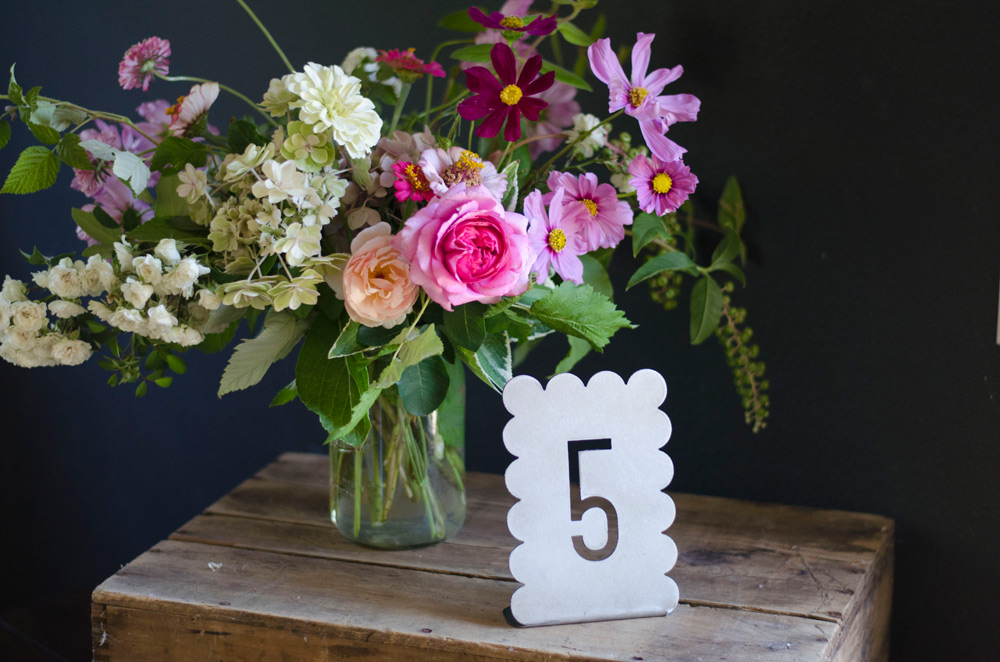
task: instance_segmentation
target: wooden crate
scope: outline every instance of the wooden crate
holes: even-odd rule
[[[506,530],[506,512],[513,501],[499,476],[471,473],[468,478],[468,516],[464,527],[452,540],[420,550],[381,552],[355,546],[341,537],[328,521],[328,463],[325,455],[287,453],[100,585],[93,594],[92,615],[94,658],[99,661],[391,660],[396,661],[523,660],[726,661],[775,660],[886,660],[893,568],[892,521],[879,516],[676,494],[677,518],[669,532],[679,547],[679,560],[671,575],[680,587],[681,605],[667,617],[522,629],[508,627],[502,615],[516,586],[506,565],[509,552],[517,543]]]

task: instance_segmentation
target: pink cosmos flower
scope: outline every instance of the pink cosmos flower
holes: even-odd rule
[[[697,186],[698,179],[682,161],[678,160],[663,162],[654,155],[651,163],[644,155],[640,154],[629,164],[629,172],[632,177],[628,182],[636,189],[640,210],[661,216],[674,211],[684,203]]]
[[[628,203],[618,199],[616,190],[611,184],[600,183],[594,173],[585,173],[578,176],[571,174],[554,171],[548,176],[547,185],[552,192],[565,187],[564,205],[578,207],[588,212],[582,218],[580,230],[587,253],[602,247],[612,248],[624,238],[624,226],[633,224],[633,212]],[[545,195],[545,202],[551,202],[555,196],[550,193]]]
[[[562,279],[581,284],[583,275],[583,265],[579,256],[587,252],[580,230],[588,211],[581,206],[563,205],[564,188],[558,188],[553,195],[546,215],[542,193],[537,190],[533,191],[525,198],[524,205],[525,214],[529,219],[528,234],[532,251],[536,256],[531,271],[537,274],[537,283],[541,284],[548,278],[550,264]]]
[[[497,172],[495,165],[489,161],[484,161],[475,153],[454,145],[447,150],[439,148],[428,149],[423,152],[417,164],[427,179],[432,190],[439,196],[445,195],[450,188],[458,184],[464,184],[469,187],[482,185],[499,201],[507,189],[506,176]]]
[[[561,134],[565,128],[573,125],[573,117],[581,111],[580,105],[575,99],[577,91],[575,87],[556,81],[549,89],[540,93],[536,96],[549,104],[541,113],[538,121],[527,125],[525,131],[525,137],[530,137],[542,135]],[[561,136],[542,139],[528,143],[531,159],[536,159],[541,152],[556,150],[565,138]]]
[[[686,150],[663,135],[671,124],[680,121],[695,121],[701,102],[694,96],[685,94],[660,96],[665,85],[679,78],[684,69],[679,65],[671,69],[657,69],[647,75],[652,41],[656,34],[637,33],[637,42],[632,51],[632,79],[628,79],[610,46],[610,39],[599,39],[588,48],[588,54],[593,74],[609,87],[609,111],[614,112],[624,108],[625,113],[637,119],[644,139],[653,154],[665,162],[680,159]]]
[[[526,60],[518,76],[517,63],[512,49],[504,43],[498,43],[491,48],[490,57],[497,76],[484,67],[472,67],[466,70],[466,81],[469,89],[474,95],[460,102],[457,108],[460,116],[468,121],[485,120],[475,129],[475,135],[488,138],[496,136],[507,121],[503,139],[513,143],[521,138],[520,120],[522,114],[531,121],[538,121],[540,112],[549,104],[533,96],[551,87],[555,77],[554,70],[538,76],[542,66],[541,55],[534,55]]]
[[[137,123],[136,126],[145,134],[156,139],[160,139],[170,134],[169,133],[170,116],[166,113],[170,106],[170,102],[161,99],[156,101],[144,102],[137,108],[137,112],[145,121]]]
[[[210,82],[193,86],[188,95],[179,98],[177,103],[165,111],[171,118],[169,129],[172,135],[183,137],[189,128],[197,123],[207,114],[208,110],[218,96],[219,92],[218,82]]]
[[[435,77],[444,77],[445,73],[440,64],[434,62],[426,63],[414,55],[415,49],[411,48],[405,51],[394,49],[387,51],[379,51],[375,62],[381,62],[392,68],[402,81],[412,83],[420,78],[425,74],[429,74]]]
[[[533,259],[527,233],[527,219],[520,214],[506,211],[491,193],[481,186],[470,187],[454,186],[445,196],[432,201],[409,218],[392,243],[410,264],[410,278],[425,291],[430,298],[447,310],[470,301],[494,303],[504,296],[520,295],[529,288],[529,274]]]
[[[410,280],[408,263],[394,246],[390,226],[384,221],[361,231],[351,242],[351,256],[341,272],[329,281],[337,296],[344,300],[345,307],[351,319],[365,326],[391,328],[403,322],[412,309],[419,293],[417,286]]]
[[[435,194],[419,166],[411,162],[399,161],[391,166],[396,175],[394,186],[396,199],[401,202],[408,200],[427,201],[431,200]]]
[[[154,72],[163,75],[168,74],[169,58],[171,51],[170,44],[168,40],[154,36],[130,47],[125,53],[118,70],[119,83],[125,90],[136,88],[141,86],[143,91],[147,91]]]

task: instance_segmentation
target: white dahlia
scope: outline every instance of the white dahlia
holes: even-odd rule
[[[299,100],[292,102],[291,106],[299,109],[299,119],[312,126],[315,133],[330,131],[334,140],[345,147],[351,158],[361,158],[370,153],[380,138],[382,122],[371,101],[360,94],[361,80],[348,75],[337,65],[326,67],[311,62],[304,68],[304,77],[296,81]]]

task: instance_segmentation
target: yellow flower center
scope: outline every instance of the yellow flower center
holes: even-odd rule
[[[429,190],[429,185],[421,170],[411,163],[404,170],[405,175],[413,191],[421,192]]]
[[[591,199],[582,199],[581,201],[587,209],[591,216],[596,216],[598,212],[597,205],[595,201]]]
[[[464,150],[455,165],[459,170],[468,171],[481,169],[483,168],[483,164],[479,155],[474,152],[468,150]]]
[[[442,179],[447,187],[460,182],[464,182],[469,186],[475,186],[482,183],[481,172],[483,165],[482,161],[478,154],[465,149],[455,163],[448,167],[441,173]]]
[[[505,87],[500,94],[500,98],[503,103],[509,106],[516,105],[521,99],[523,94],[521,89],[517,86],[512,84]]]
[[[556,253],[561,252],[566,247],[567,241],[566,235],[562,229],[556,228],[549,233],[547,243],[551,250]]]
[[[523,21],[520,17],[514,16],[506,16],[500,21],[501,27],[508,29],[519,29],[524,27]]]
[[[165,115],[173,117],[179,114],[181,106],[186,97],[183,95],[179,97],[178,96],[176,104],[167,108],[165,111]]]
[[[641,105],[648,94],[648,90],[641,87],[634,87],[629,90],[628,95],[629,103],[633,108],[637,108]]]
[[[658,194],[666,194],[671,190],[673,182],[670,176],[665,173],[658,173],[652,180],[652,187],[654,192]]]

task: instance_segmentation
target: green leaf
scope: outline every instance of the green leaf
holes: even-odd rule
[[[296,382],[294,379],[288,385],[279,391],[269,405],[269,407],[275,407],[284,405],[294,400],[297,396],[297,391]]]
[[[730,263],[734,257],[740,253],[741,247],[740,238],[735,229],[729,228],[725,236],[720,242],[714,250],[709,268],[711,270],[722,268],[723,264]]]
[[[99,222],[97,218],[93,212],[84,212],[83,210],[74,208],[71,211],[72,218],[76,223],[86,234],[99,243],[111,247],[113,243],[121,240],[121,232],[120,228],[116,229],[109,228]]]
[[[501,174],[506,175],[507,188],[502,198],[501,203],[507,211],[514,211],[518,201],[519,189],[517,176],[520,164],[518,160],[512,160],[503,170]]]
[[[336,324],[322,316],[317,316],[299,353],[296,368],[296,382],[300,399],[310,410],[327,417],[334,426],[342,426],[350,420],[352,408],[359,398],[360,391],[348,367],[347,358],[327,359],[327,353],[341,331]]]
[[[550,62],[544,61],[540,73],[546,73],[550,71],[554,71],[556,80],[558,80],[573,87],[587,91],[593,91],[591,86],[582,78],[571,72]]]
[[[55,183],[59,168],[59,158],[47,148],[42,146],[32,146],[25,149],[20,155],[8,175],[0,193],[26,194],[49,188]]]
[[[187,370],[186,364],[182,358],[174,354],[166,354],[165,359],[166,363],[170,370],[176,374],[185,374]]]
[[[23,95],[22,88],[17,83],[15,79],[14,68],[13,64],[10,69],[10,79],[8,89],[8,96],[11,102],[15,105],[20,106],[25,103]]]
[[[154,383],[161,388],[165,388],[169,387],[172,383],[173,377],[167,376],[165,377],[161,377],[154,380]]]
[[[250,143],[260,146],[267,145],[268,139],[260,133],[255,123],[251,121],[243,119],[234,119],[230,123],[227,139],[227,145],[229,153],[236,154],[242,154]]]
[[[357,336],[360,325],[354,321],[350,321],[342,330],[334,343],[329,349],[327,356],[330,359],[343,357],[364,351],[365,347],[358,343]]]
[[[647,213],[641,213],[635,217],[632,228],[633,250],[633,256],[637,256],[640,250],[656,239],[668,239],[670,236],[662,219],[658,216]]]
[[[27,124],[29,129],[36,139],[45,144],[54,145],[59,142],[60,138],[59,132],[47,126],[28,122]]]
[[[455,307],[454,311],[444,311],[444,328],[450,339],[458,345],[475,352],[482,343],[486,335],[486,331],[484,318],[487,310],[487,305],[476,302],[471,302]]]
[[[235,349],[225,369],[218,393],[220,397],[228,393],[248,388],[260,382],[272,363],[285,357],[295,346],[305,333],[306,325],[291,314],[270,312],[267,316],[260,334],[255,338],[242,341]]]
[[[403,323],[390,329],[382,327],[372,327],[362,326],[358,329],[357,338],[359,342],[370,347],[384,345],[388,343],[400,333],[404,328]]]
[[[83,257],[88,258],[93,255],[99,255],[105,259],[110,260],[113,254],[113,246],[109,244],[94,244],[84,249],[81,254]]]
[[[12,132],[10,124],[5,120],[0,120],[0,149],[6,146],[11,138]]]
[[[505,333],[489,335],[475,354],[476,360],[478,364],[489,379],[498,389],[502,390],[505,385],[513,376],[513,372],[511,352],[511,343],[509,335]]]
[[[595,41],[603,37],[606,27],[606,17],[603,13],[599,14],[590,33],[590,37]]]
[[[591,45],[594,41],[589,35],[573,24],[567,21],[558,24],[558,31],[568,43],[578,46],[587,47]]]
[[[626,289],[631,288],[647,279],[666,271],[683,271],[692,275],[698,275],[697,266],[684,252],[672,251],[654,257],[643,264],[632,276],[627,284]]]
[[[136,387],[135,393],[135,397],[140,398],[144,397],[147,393],[148,389],[148,382],[144,380]]]
[[[530,313],[544,324],[560,332],[588,340],[594,349],[601,351],[616,331],[621,328],[634,328],[624,314],[605,296],[596,292],[588,285],[575,286],[569,283],[562,283],[559,287],[543,298],[531,305]]]
[[[466,10],[461,10],[452,13],[445,16],[439,21],[438,26],[447,29],[464,32],[479,32],[485,30],[485,27],[471,18]]]
[[[187,243],[208,246],[212,243],[207,237],[208,228],[193,223],[186,217],[179,216],[167,218],[155,218],[129,231],[126,236],[131,243],[156,243],[165,238],[172,238]]]
[[[80,145],[80,139],[78,135],[70,133],[63,136],[56,145],[56,154],[61,161],[70,167],[85,170],[91,170],[93,166],[86,151]]]
[[[31,113],[31,121],[37,124],[47,126],[59,132],[64,131],[73,125],[80,125],[88,120],[88,115],[80,110],[60,105],[39,99]]]
[[[113,172],[118,178],[127,183],[136,196],[140,195],[146,188],[151,175],[150,169],[140,157],[127,151],[117,151],[113,167]]]
[[[398,383],[399,392],[404,405],[409,413],[418,416],[425,416],[435,411],[443,402],[447,394],[449,382],[449,376],[447,367],[441,356],[433,356],[405,369]]]
[[[722,310],[723,302],[723,296],[720,287],[710,276],[707,275],[697,281],[692,289],[691,298],[691,313],[690,330],[691,342],[696,345],[701,343],[711,335],[718,325]]]
[[[430,324],[423,332],[418,333],[414,330],[405,336],[409,330],[403,332],[393,340],[393,344],[399,344],[399,349],[392,361],[382,372],[374,385],[380,388],[387,388],[399,381],[404,370],[432,356],[437,356],[442,354],[444,350],[443,344],[435,329],[434,324]]]
[[[438,432],[446,445],[455,448],[464,448],[466,403],[465,392],[465,369],[461,362],[453,363],[445,362],[449,377],[449,387],[445,399],[437,410]]]
[[[720,198],[717,218],[720,226],[733,229],[740,235],[746,220],[746,211],[742,193],[738,181],[735,176],[730,176],[727,180]]]
[[[715,270],[723,271],[731,275],[745,287],[746,285],[746,277],[742,270],[736,265],[732,263],[724,263],[715,267]]]
[[[237,329],[239,325],[238,322],[231,322],[223,331],[212,333],[206,333],[203,326],[204,341],[195,347],[204,353],[209,354],[220,351],[228,346],[234,337]],[[217,311],[213,311],[213,314],[224,308],[231,310],[238,310],[227,307],[220,307]],[[239,312],[245,312],[245,309],[239,309]]]
[[[566,336],[569,346],[569,352],[556,366],[554,374],[559,374],[568,372],[581,360],[591,352],[591,346],[587,341],[573,336]]]
[[[580,258],[583,265],[583,282],[591,286],[597,292],[613,300],[614,295],[613,286],[606,270],[597,259],[590,255],[582,255]]]
[[[168,136],[161,141],[154,154],[149,167],[153,170],[161,170],[169,164],[179,169],[183,168],[185,164],[190,163],[195,167],[202,167],[206,164],[208,153],[206,147],[189,139],[176,136]]]
[[[163,217],[184,216],[188,214],[189,206],[186,200],[177,195],[176,191],[180,183],[180,177],[176,174],[162,175],[156,186],[156,198],[154,212],[155,217]]]
[[[477,44],[460,48],[452,52],[451,57],[456,60],[477,63],[486,63],[490,62],[490,54],[493,44]]]
[[[98,222],[106,228],[108,228],[114,231],[120,232],[120,226],[100,205],[96,205],[92,212]]]
[[[30,254],[20,250],[21,255],[25,258],[28,263],[35,266],[44,266],[49,264],[50,259],[42,254],[37,247],[33,247],[33,252]]]

